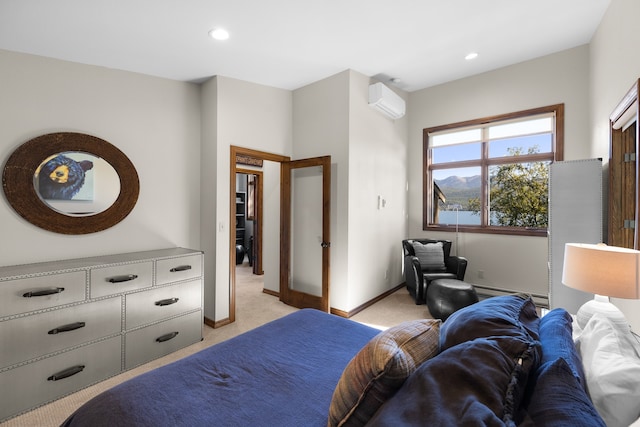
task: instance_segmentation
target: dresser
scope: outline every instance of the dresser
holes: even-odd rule
[[[4,267],[0,267],[0,421],[2,421],[127,370],[202,340],[203,310],[203,253],[183,247],[159,250]]]

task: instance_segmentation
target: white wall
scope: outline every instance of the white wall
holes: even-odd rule
[[[352,70],[348,70],[294,91],[294,148],[295,159],[330,154],[332,159],[331,284],[330,306],[348,312],[403,282],[400,257],[400,245],[406,230],[406,194],[404,190],[406,182],[406,160],[407,118],[392,121],[368,106],[368,86],[372,82],[370,78]],[[378,210],[378,195],[386,199],[386,207]]]
[[[347,278],[348,278],[347,240],[348,224],[348,189],[349,103],[349,72],[345,71],[293,91],[293,158],[297,159],[328,155],[332,156],[330,243],[330,307],[345,309],[348,296]],[[307,248],[300,251],[312,251],[314,248]]]
[[[35,227],[16,214],[3,196],[0,205],[0,225],[2,232],[0,247],[0,266],[178,246],[200,249],[199,227],[192,227],[200,221],[200,91],[197,85],[91,66],[0,50],[0,92],[2,96],[0,103],[0,157],[3,163],[16,148],[31,138],[51,132],[68,131],[87,133],[106,140],[124,152],[134,164],[140,178],[140,196],[135,208],[122,222],[107,230],[89,235],[71,236],[53,233]]]
[[[590,120],[592,135],[590,149],[593,157],[602,157],[606,161],[609,157],[609,117],[612,111],[631,87],[640,77],[640,34],[637,24],[637,19],[640,14],[640,3],[636,0],[612,0],[610,5],[590,45],[591,58],[589,67],[591,72],[590,87],[591,99]],[[614,303],[622,309],[635,331],[640,331],[640,301],[630,300],[614,299]]]
[[[407,230],[407,158],[408,116],[395,120],[390,119],[368,105],[368,86],[376,82],[358,72],[351,72],[349,122],[349,156],[348,185],[349,189],[348,208],[349,213],[348,232],[348,300],[341,303],[350,309],[360,306],[403,282],[403,261],[401,240],[405,238]],[[400,90],[396,90],[397,94],[407,99],[408,95]],[[383,205],[378,208],[378,196]]]
[[[203,274],[204,278],[204,315],[207,319],[216,320],[216,269],[217,251],[217,240],[222,238],[222,232],[218,238],[217,217],[218,177],[217,172],[218,156],[217,143],[218,139],[217,128],[218,119],[217,84],[217,79],[215,77],[202,84],[201,95],[202,136],[201,145],[201,175],[200,200],[201,218],[199,226],[201,237],[201,247],[204,252]],[[228,247],[223,249],[223,252],[228,252]],[[226,193],[230,192],[227,188]]]
[[[290,91],[268,87],[225,77],[218,76],[203,84],[203,156],[202,160],[203,176],[201,197],[203,209],[201,228],[205,258],[205,317],[217,321],[229,318],[229,237],[230,169],[230,146],[234,145],[287,156],[291,154],[291,139],[292,95]],[[279,240],[273,236],[279,236],[279,214],[274,214],[274,207],[279,205],[279,169],[277,178],[272,164],[265,167],[264,253],[265,287],[273,289],[274,277],[277,284],[279,260]],[[276,181],[278,191],[273,190]]]
[[[433,236],[453,240],[455,249],[456,237],[454,233],[422,231],[422,129],[429,127],[561,103],[565,103],[565,160],[588,158],[591,154],[589,146],[590,135],[588,102],[589,52],[587,45],[460,80],[411,93],[409,99],[409,120],[410,126],[408,159],[409,179],[409,237]],[[460,233],[457,248],[459,255],[467,257],[469,262],[465,279],[469,282],[514,290],[548,294],[548,243],[546,237],[524,237],[484,234]],[[479,277],[479,270],[484,271],[484,278]]]

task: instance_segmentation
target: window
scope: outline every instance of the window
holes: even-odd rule
[[[560,104],[515,113],[424,129],[424,189],[423,218],[424,229],[453,229],[466,231],[508,234],[545,235],[548,222],[548,176],[550,163],[563,158],[563,137],[564,105]]]

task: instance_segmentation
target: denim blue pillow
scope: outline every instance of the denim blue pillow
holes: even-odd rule
[[[537,314],[535,306],[530,296],[525,294],[516,294],[489,298],[455,312],[442,325],[440,331],[440,339],[441,351],[458,344],[478,338],[486,338],[499,336],[520,337],[525,340],[532,341],[539,341],[539,324],[540,320]]]
[[[547,313],[540,321],[539,330],[539,335],[542,348],[542,357],[541,364],[553,361],[559,358],[563,358],[581,386],[586,387],[585,374],[582,361],[574,343],[572,334],[573,330],[572,324],[573,320],[570,314],[565,310],[561,308],[557,308]]]
[[[518,337],[495,337],[490,339],[480,338],[451,347],[421,365],[407,380],[397,393],[383,404],[366,426],[416,426],[431,425],[435,426],[480,425],[490,426],[504,425],[514,427],[518,425],[522,414],[520,404],[530,371],[537,356],[538,347]]]
[[[579,383],[572,368],[563,357],[544,363],[536,372],[534,388],[531,400],[527,408],[528,417],[533,425],[549,427],[580,426],[585,427],[590,426],[607,427],[595,408],[585,390],[584,386]]]

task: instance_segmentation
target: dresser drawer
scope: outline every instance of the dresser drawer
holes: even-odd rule
[[[142,262],[91,269],[91,298],[95,298],[128,291],[149,287],[152,285],[153,261]]]
[[[0,421],[4,419],[40,405],[112,376],[120,372],[121,366],[121,344],[122,340],[120,336],[86,346],[10,370],[0,373],[0,382],[3,386],[0,390]],[[65,378],[62,373],[66,370],[79,370],[81,366],[85,367],[81,371]],[[56,373],[58,378],[54,380]]]
[[[126,306],[125,329],[131,329],[141,325],[154,322],[189,311],[201,308],[201,279],[197,279],[192,281],[164,287],[156,288],[150,290],[126,295]]]
[[[130,332],[125,335],[125,369],[130,369],[134,367],[170,353],[194,343],[199,342],[202,338],[202,333],[203,315],[201,310],[193,313],[143,328]]]
[[[121,297],[104,300],[14,319],[0,323],[0,367],[4,367],[57,351],[111,335],[121,333]]]
[[[156,284],[160,285],[183,280],[200,277],[202,273],[202,255],[200,254],[168,259],[161,259],[156,262]]]
[[[0,282],[0,317],[4,317],[48,308],[84,300],[86,287],[86,271],[75,271],[66,273],[52,274],[5,281]]]

